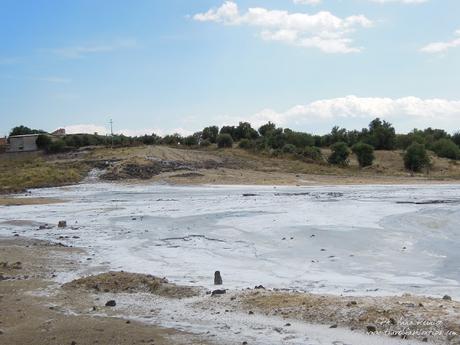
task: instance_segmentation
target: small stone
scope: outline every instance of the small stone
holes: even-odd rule
[[[257,287],[256,285],[254,289],[261,289],[265,290],[265,287],[262,285],[258,285]]]
[[[339,326],[336,324],[332,325],[328,328],[336,328]]]
[[[248,313],[249,315],[253,315],[255,313],[253,311],[249,311]]]
[[[222,285],[223,283],[222,278],[220,272],[221,271],[215,271],[214,278],[214,285]]]
[[[65,228],[67,225],[66,221],[64,220],[62,220],[58,222],[58,228]]]
[[[74,340],[73,342],[72,340],[71,345],[77,345],[77,344]]]
[[[248,345],[248,344],[245,340],[244,342],[243,340],[242,345]]]
[[[366,328],[368,333],[375,333],[377,331],[376,327],[372,325],[368,325]]]
[[[105,306],[111,307],[115,307],[116,305],[116,301],[114,300],[110,300],[106,302]]]
[[[453,299],[448,295],[444,295],[442,299],[447,301],[451,301]]]
[[[218,290],[213,290],[211,294],[211,296],[215,296],[225,294],[226,292],[226,290],[222,289],[216,289]]]
[[[126,324],[130,324],[131,322],[132,321],[128,320],[127,319]]]
[[[422,342],[428,342],[428,338],[426,337],[425,336],[422,340]]]
[[[286,327],[288,327],[292,325],[290,323],[286,323],[285,326]]]

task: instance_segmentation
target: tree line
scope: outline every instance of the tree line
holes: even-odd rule
[[[197,147],[207,147],[213,145],[219,148],[230,148],[236,145],[242,149],[267,153],[274,156],[288,155],[309,161],[326,161],[331,164],[345,166],[349,164],[349,154],[355,154],[361,167],[371,166],[375,158],[374,150],[404,150],[404,162],[407,169],[414,171],[419,171],[430,166],[430,161],[427,150],[433,151],[437,156],[456,160],[460,159],[460,131],[452,135],[441,129],[428,128],[423,130],[416,129],[406,134],[397,134],[393,125],[387,121],[376,118],[369,123],[368,127],[361,130],[348,130],[337,126],[332,128],[331,132],[324,135],[316,135],[287,128],[277,127],[274,123],[268,122],[257,129],[253,128],[249,122],[241,122],[236,126],[209,126],[200,131],[188,136],[182,136],[178,134],[170,134],[162,137],[155,134],[131,137],[122,135],[106,136],[94,134],[71,134],[58,138],[53,138],[43,131],[22,126],[14,127],[9,135],[32,134],[39,134],[37,141],[38,147],[49,153],[63,152],[89,146],[108,146],[113,145],[117,147],[143,145],[163,145]],[[330,148],[331,152],[327,157],[323,157],[321,148]]]

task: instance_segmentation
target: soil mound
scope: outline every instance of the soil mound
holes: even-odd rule
[[[78,288],[100,292],[121,293],[129,293],[146,292],[169,298],[182,298],[191,297],[199,295],[199,289],[193,287],[181,286],[169,283],[167,279],[144,274],[124,272],[113,272],[109,272],[77,279],[71,282],[64,284],[63,287],[67,289]]]

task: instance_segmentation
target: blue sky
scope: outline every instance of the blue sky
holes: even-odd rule
[[[7,134],[11,127],[21,124],[47,130],[64,127],[73,132],[107,130],[109,118],[113,118],[115,131],[133,134],[156,131],[161,134],[177,131],[186,134],[210,124],[234,124],[241,120],[251,121],[255,126],[270,120],[286,127],[320,133],[327,132],[334,125],[356,128],[365,127],[373,117],[380,116],[393,122],[399,132],[429,126],[443,128],[452,133],[460,128],[460,1],[454,0],[231,0],[138,0],[134,1],[102,0],[48,0],[32,1],[0,0],[0,135]]]

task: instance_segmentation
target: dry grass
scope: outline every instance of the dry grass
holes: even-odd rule
[[[0,193],[20,192],[28,188],[35,188],[55,186],[77,183],[83,179],[89,168],[81,162],[68,161],[51,161],[40,155],[18,155],[12,156],[3,154],[0,158]]]

